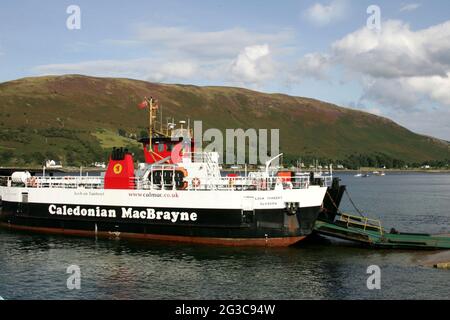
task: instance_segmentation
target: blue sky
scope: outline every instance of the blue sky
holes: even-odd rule
[[[23,77],[50,74],[79,73],[88,75],[126,77],[158,82],[238,86],[268,92],[278,92],[315,98],[388,117],[414,131],[450,140],[450,2],[445,0],[437,1],[363,1],[357,0],[275,1],[264,0],[190,1],[87,1],[23,1],[19,0],[0,3],[0,82]],[[69,30],[65,24],[70,15],[66,11],[69,5],[77,5],[81,11],[81,30]],[[379,6],[381,15],[380,29],[372,30],[367,27],[367,7],[372,4]]]

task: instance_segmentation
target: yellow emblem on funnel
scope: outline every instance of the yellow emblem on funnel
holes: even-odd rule
[[[114,164],[113,170],[115,174],[120,174],[122,172],[123,168],[124,167],[120,164],[116,164],[115,166]]]

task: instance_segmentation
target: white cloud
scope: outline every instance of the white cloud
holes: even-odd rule
[[[147,58],[127,60],[96,60],[77,63],[53,64],[37,66],[32,71],[38,74],[52,75],[61,74],[83,74],[96,76],[125,77],[160,82],[170,82],[183,81],[194,82],[198,79],[203,80],[209,79],[219,81],[253,86],[257,86],[274,76],[275,64],[272,58],[269,45],[265,44],[245,47],[234,59],[211,59],[183,60],[155,58]]]
[[[401,7],[400,12],[411,11],[413,11],[419,8],[420,6],[421,8],[421,4],[417,3],[411,3],[409,4],[405,4]]]
[[[224,82],[231,84],[258,85],[271,78],[274,73],[274,54],[285,52],[289,49],[289,45],[293,38],[293,33],[289,30],[284,30],[279,32],[265,33],[252,32],[241,28],[226,29],[221,31],[210,31],[202,32],[180,27],[150,27],[141,25],[136,28],[134,36],[129,39],[122,40],[112,39],[104,40],[101,44],[108,46],[132,47],[138,47],[144,57],[139,59],[121,60],[97,60],[72,63],[41,65],[33,68],[34,72],[40,74],[54,74],[77,73],[100,76],[125,77],[164,82],[173,82],[183,80],[194,82],[199,79],[202,81],[209,80]]]
[[[450,106],[450,71],[447,77],[431,76],[433,77],[418,77],[391,79],[375,79],[370,84],[366,83],[364,87],[365,93],[362,100],[368,100],[375,101],[383,105],[387,106],[403,108],[408,110],[417,109],[421,103],[430,104],[429,101],[433,101],[444,106]]]
[[[331,62],[336,65],[342,65],[354,75],[362,84],[364,92],[362,99],[368,101],[374,101],[383,105],[411,109],[434,102],[444,105],[450,106],[450,44],[450,21],[424,29],[415,31],[411,30],[410,26],[400,21],[387,21],[382,24],[382,32],[374,32],[366,28],[362,28],[335,42],[332,46]]]
[[[346,36],[333,44],[333,55],[337,61],[344,64],[350,69],[377,77],[389,78],[423,76],[446,76],[446,72],[450,67],[450,26],[450,21],[425,29],[413,32],[408,25],[398,21],[387,21],[382,24],[382,31],[377,33],[365,27]]]
[[[96,60],[77,63],[57,64],[42,65],[33,68],[33,71],[39,74],[53,75],[64,74],[83,74],[97,76],[124,77],[149,80],[158,82],[170,79],[188,79],[194,76],[198,67],[194,62],[186,61],[174,61],[170,62],[158,61],[154,59],[134,59],[132,60]]]
[[[264,45],[259,45],[249,46],[239,53],[236,59],[232,63],[231,68],[231,72],[235,80],[239,82],[253,84],[258,84],[274,76],[274,63],[271,57],[270,47],[265,43]]]
[[[329,68],[330,64],[330,56],[319,53],[311,53],[305,55],[298,61],[297,68],[294,69],[294,73],[293,77],[299,78],[308,77],[313,78],[318,80],[322,80],[326,78],[326,74]]]
[[[358,83],[361,87],[362,93],[357,102],[349,103],[357,108],[379,115],[385,116],[417,132],[449,138],[450,130],[450,60],[450,21],[419,30],[412,30],[409,25],[400,21],[383,21],[381,32],[375,32],[365,27],[355,31],[334,42],[331,46],[331,51],[327,54],[317,52],[304,55],[299,61],[298,65],[292,77],[293,81],[297,81],[303,77],[308,77],[316,79],[334,79],[327,73],[333,71],[333,76],[339,75],[341,82],[351,84]]]
[[[427,97],[444,105],[450,106],[450,70],[445,77],[434,76],[432,77],[416,77],[410,78],[405,80],[411,88],[412,88],[417,92],[426,95]]]
[[[347,1],[343,0],[334,0],[328,4],[316,3],[307,9],[304,14],[307,19],[314,24],[318,26],[324,26],[329,24],[340,20],[345,17],[347,10]]]
[[[283,30],[278,32],[266,33],[252,32],[242,28],[235,28],[216,31],[197,31],[186,28],[179,27],[138,26],[132,40],[109,40],[119,45],[121,41],[126,45],[133,43],[139,43],[148,45],[153,51],[168,53],[172,55],[189,55],[192,57],[215,57],[226,58],[235,57],[244,47],[266,43],[273,47],[279,47],[289,43],[293,37],[293,32],[290,30]]]
[[[417,93],[408,83],[401,79],[375,79],[368,77],[362,83],[364,92],[361,100],[368,103],[375,102],[382,106],[388,106],[391,110],[407,108],[408,109],[413,109],[418,103],[420,99]]]
[[[384,105],[412,108],[427,99],[446,105],[450,105],[450,54],[450,21],[424,29],[415,31],[411,30],[410,26],[400,21],[387,21],[383,23],[381,32],[375,32],[365,27],[349,34],[332,44],[331,54],[327,55],[319,53],[307,54],[300,61],[300,66],[296,71],[300,77],[307,76],[318,79],[325,79],[327,70],[332,66],[343,65],[361,84],[364,91],[362,99],[367,101],[371,100]]]

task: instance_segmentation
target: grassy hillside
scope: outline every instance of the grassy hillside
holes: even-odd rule
[[[366,113],[340,107],[312,99],[276,94],[266,94],[239,88],[155,84],[137,80],[89,77],[72,75],[26,78],[0,84],[0,165],[11,164],[21,165],[39,163],[48,158],[58,158],[67,163],[76,165],[104,159],[111,145],[126,145],[135,150],[139,147],[135,140],[118,136],[118,130],[139,136],[146,127],[147,121],[146,112],[137,108],[137,104],[146,96],[154,95],[162,102],[165,116],[174,116],[179,120],[189,118],[193,120],[203,120],[203,128],[213,127],[221,129],[230,128],[280,128],[281,150],[290,157],[337,159],[346,159],[379,156],[411,163],[450,158],[449,143],[416,134],[387,119]]]

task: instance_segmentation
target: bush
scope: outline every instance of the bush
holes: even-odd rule
[[[3,150],[5,151],[0,151],[0,160],[2,163],[6,163],[10,162],[13,157],[14,157],[14,152],[10,150]]]
[[[118,129],[118,134],[123,137],[126,137],[127,135],[127,134],[126,130],[125,130],[121,128]]]

